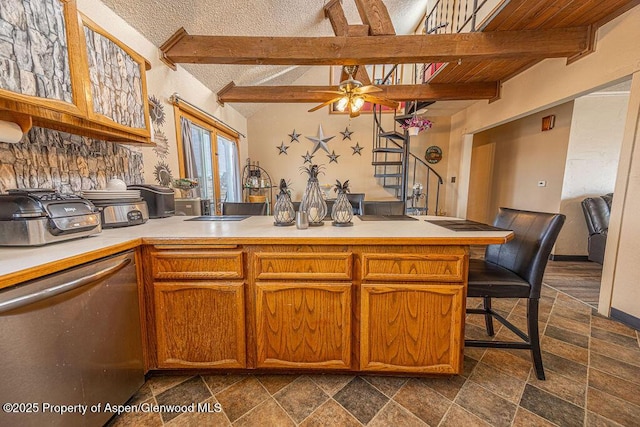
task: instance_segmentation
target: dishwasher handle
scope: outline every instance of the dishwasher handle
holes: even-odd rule
[[[0,302],[0,315],[13,310],[24,307],[61,294],[107,279],[131,263],[131,258],[126,258],[117,265],[108,267],[88,276],[50,287],[31,294],[24,295],[5,301]]]

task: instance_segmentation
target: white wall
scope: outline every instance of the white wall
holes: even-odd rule
[[[603,280],[600,297],[599,307],[611,300],[611,306],[640,320],[640,215],[640,155],[640,70],[633,75],[631,91],[621,151],[620,162],[616,182],[603,271]]]
[[[469,195],[473,202],[481,204],[477,208],[470,202],[466,212],[470,210],[477,216],[483,210],[486,216],[481,221],[492,222],[500,207],[509,207],[519,209],[550,212],[559,212],[562,186],[572,113],[572,103],[566,103],[555,107],[474,135],[474,145],[472,156],[471,181]],[[555,127],[548,131],[541,131],[542,118],[549,115],[555,115]],[[545,181],[545,187],[538,186],[538,181]],[[482,158],[473,162],[474,155],[478,155]],[[491,154],[492,163],[487,163],[487,157]],[[493,148],[486,147],[494,144]],[[476,190],[479,194],[473,194]]]
[[[322,125],[325,136],[335,136],[327,144],[330,152],[334,151],[339,157],[336,162],[330,163],[326,153],[320,149],[314,154],[313,163],[324,165],[324,174],[320,178],[320,184],[334,184],[336,180],[349,180],[352,193],[366,193],[366,200],[391,200],[395,197],[392,192],[383,188],[373,176],[372,157],[373,133],[373,119],[371,114],[362,113],[359,117],[351,119],[345,114],[330,114],[327,107],[312,113],[306,111],[318,104],[269,104],[248,119],[249,145],[249,155],[252,161],[259,161],[261,167],[265,168],[276,183],[282,178],[290,180],[293,188],[292,196],[294,200],[300,200],[306,184],[306,175],[300,173],[300,168],[303,164],[303,156],[307,151],[311,152],[314,145],[306,136],[316,137],[318,133],[318,126]],[[422,158],[427,147],[431,145],[439,145],[442,149],[445,160],[448,154],[449,121],[447,117],[432,118],[435,127],[411,138],[411,152]],[[316,84],[329,79],[329,69],[325,67],[314,67],[293,84],[299,85]],[[393,114],[383,114],[383,126],[390,131],[393,127]],[[447,161],[442,161],[433,167],[445,177]],[[357,143],[364,148],[360,155],[354,155],[352,148]],[[301,135],[298,142],[292,142],[289,136],[294,130]],[[289,147],[286,154],[280,154],[277,148],[282,142]],[[352,131],[351,140],[343,138],[342,133],[347,127]],[[443,188],[441,195],[443,201],[445,196]]]
[[[154,96],[163,102],[166,120],[161,130],[166,136],[168,140],[169,151],[167,155],[158,154],[153,148],[145,147],[138,149],[143,153],[145,170],[144,174],[146,182],[155,183],[153,172],[155,167],[161,162],[166,163],[169,167],[174,177],[178,178],[179,172],[173,106],[168,103],[168,99],[175,91],[183,98],[219,118],[242,133],[246,134],[246,119],[230,106],[220,107],[217,103],[216,94],[211,91],[180,66],[174,71],[159,60],[159,52],[158,48],[111,10],[98,0],[77,0],[78,9],[101,27],[148,60],[152,64],[152,69],[146,73],[148,94]],[[240,142],[241,159],[246,157],[248,151],[246,141],[243,137]]]
[[[588,233],[580,201],[587,197],[596,197],[614,191],[616,177],[629,96],[628,92],[615,92],[611,93],[598,93],[575,99],[561,199],[560,210],[567,218],[555,247],[555,253],[565,255],[587,255]]]

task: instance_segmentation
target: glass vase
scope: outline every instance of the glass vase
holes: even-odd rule
[[[300,210],[306,212],[308,216],[309,226],[320,226],[324,225],[323,220],[327,213],[327,206],[323,196],[323,192],[321,189],[317,178],[310,178],[309,180],[301,201]]]
[[[337,196],[336,200],[333,206],[331,216],[333,220],[332,225],[337,226],[350,226],[354,224],[351,222],[353,215],[353,208],[345,192],[340,192]]]
[[[273,208],[274,221],[274,225],[279,226],[289,226],[294,224],[295,218],[295,211],[291,200],[289,194],[286,193],[282,194],[278,194],[277,197],[276,202]]]

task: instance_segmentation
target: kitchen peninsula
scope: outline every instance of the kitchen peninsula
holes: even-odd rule
[[[329,224],[300,231],[294,227],[273,227],[273,217],[264,216],[235,221],[185,221],[185,216],[154,220],[135,227],[105,230],[99,235],[37,248],[0,248],[0,288],[12,285],[131,248],[138,248],[141,304],[146,369],[303,370],[457,374],[462,370],[463,332],[469,245],[504,243],[512,236],[508,231],[452,231],[423,220],[383,222],[354,220],[354,227],[338,228]]]

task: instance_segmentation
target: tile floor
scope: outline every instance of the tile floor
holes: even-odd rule
[[[543,358],[548,380],[538,381],[532,371],[528,352],[520,350],[466,349],[464,374],[448,378],[413,378],[335,375],[237,375],[151,376],[130,403],[176,404],[207,403],[213,408],[218,402],[223,412],[167,413],[128,413],[110,421],[110,426],[357,426],[551,426],[640,426],[640,338],[637,331],[596,314],[590,306],[545,285],[540,306]],[[493,305],[517,325],[525,321],[524,300],[498,300]],[[482,316],[469,316],[466,337],[484,337]],[[513,335],[503,328],[497,331],[497,338],[512,339]],[[469,301],[470,306],[480,301]]]
[[[596,308],[598,307],[602,270],[602,266],[596,263],[592,262],[549,261],[545,270],[544,283],[556,289],[574,297]]]

